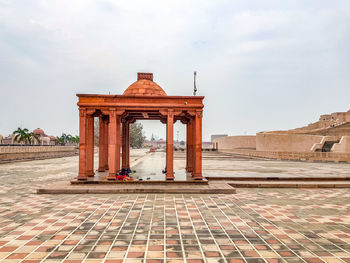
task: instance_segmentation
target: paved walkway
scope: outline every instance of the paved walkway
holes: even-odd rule
[[[180,194],[66,195],[36,195],[35,190],[40,185],[54,181],[70,180],[77,173],[77,157],[65,158],[0,165],[0,261],[5,262],[187,262],[272,262],[350,262],[350,189],[238,189],[236,195],[184,195]],[[220,160],[211,160],[216,166],[221,166]]]
[[[324,163],[314,162],[288,161],[268,160],[264,160],[241,158],[233,158],[224,154],[210,153],[204,153],[203,170],[206,177],[207,175],[214,176],[230,176],[237,177],[241,176],[246,177],[319,177],[350,177],[350,164],[344,163]],[[175,162],[177,165],[177,169],[184,169],[184,157]],[[185,155],[179,153],[177,155]]]

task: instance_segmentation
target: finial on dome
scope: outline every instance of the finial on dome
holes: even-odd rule
[[[153,81],[153,73],[137,73],[137,80],[139,80],[143,79]]]

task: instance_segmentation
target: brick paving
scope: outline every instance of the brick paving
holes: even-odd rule
[[[35,189],[42,184],[70,179],[76,171],[76,157],[12,164],[0,165],[0,261],[5,262],[187,262],[250,262],[350,262],[350,189],[237,189],[236,195],[131,194],[109,195],[35,195]]]

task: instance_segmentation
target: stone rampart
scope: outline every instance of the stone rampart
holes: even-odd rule
[[[77,148],[74,146],[0,146],[0,162],[7,162],[19,160],[45,159],[50,158],[73,156],[77,154]]]

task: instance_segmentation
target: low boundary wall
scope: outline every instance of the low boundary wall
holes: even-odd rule
[[[316,135],[294,134],[288,133],[288,134],[268,132],[260,132],[262,133],[257,133],[256,138],[256,150],[259,151],[284,152],[310,152],[313,145],[321,142],[324,136]]]
[[[323,152],[289,152],[267,151],[260,151],[241,149],[231,149],[233,150],[221,151],[223,152],[237,154],[247,156],[264,158],[280,160],[306,161],[310,161],[311,162],[315,161],[324,162],[341,162],[350,163],[350,153]]]
[[[255,149],[256,147],[256,136],[254,135],[244,135],[240,136],[228,136],[216,138],[213,140],[214,148],[221,150],[242,148],[246,148]]]
[[[8,162],[22,160],[46,159],[51,158],[64,157],[77,155],[78,153],[76,146],[0,146],[0,162]]]

